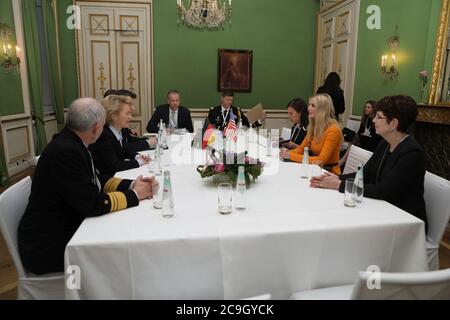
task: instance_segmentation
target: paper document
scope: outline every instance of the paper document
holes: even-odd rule
[[[264,110],[262,105],[263,104],[259,103],[248,111],[245,114],[248,119],[250,124],[252,124],[254,123],[261,118],[262,114]]]

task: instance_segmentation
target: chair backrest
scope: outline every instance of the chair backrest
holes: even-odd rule
[[[424,183],[424,196],[426,207],[428,224],[427,241],[434,245],[438,246],[442,238],[450,218],[450,204],[449,200],[450,196],[450,181],[442,178],[429,172],[426,171]]]
[[[344,168],[343,173],[344,174],[352,173],[357,171],[358,165],[360,163],[364,164],[369,160],[373,153],[367,150],[361,148],[354,145],[353,144],[350,148],[349,154]]]
[[[414,273],[379,273],[380,279],[378,289],[376,286],[377,282],[376,278],[376,274],[367,272],[360,272],[356,281],[352,294],[351,299],[366,300],[412,300],[431,299],[435,300],[439,299],[450,300],[450,268],[444,270]]]
[[[18,229],[19,223],[25,211],[30,193],[31,189],[31,177],[27,177],[5,190],[0,196],[0,229],[6,242],[7,246],[12,257],[20,278],[26,276],[20,257],[18,250]]]
[[[348,119],[347,122],[346,127],[351,130],[355,132],[356,133],[359,129],[361,121],[360,120]]]

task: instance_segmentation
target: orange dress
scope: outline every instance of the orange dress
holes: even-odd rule
[[[309,135],[306,136],[301,145],[290,152],[290,159],[295,162],[302,162],[303,156],[304,148],[308,146],[315,156],[309,156],[309,162],[311,163],[316,160],[321,160],[324,166],[328,164],[337,164],[332,167],[331,173],[342,174],[338,163],[340,159],[340,150],[343,139],[340,128],[335,124],[333,124],[327,128],[323,134],[321,140],[314,139],[310,141]]]

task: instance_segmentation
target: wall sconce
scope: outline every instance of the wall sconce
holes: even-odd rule
[[[398,26],[396,26],[396,30],[395,35],[389,38],[389,54],[384,54],[381,58],[381,72],[385,78],[389,77],[392,80],[396,79],[399,74],[397,66],[397,54],[396,54],[400,42],[399,38],[397,34],[398,30]],[[388,66],[388,60],[390,57],[390,66]]]
[[[17,46],[13,46],[11,39],[12,35],[12,29],[6,24],[0,22],[0,64],[6,73],[17,72],[20,70],[20,58],[17,56],[20,52],[20,48]]]

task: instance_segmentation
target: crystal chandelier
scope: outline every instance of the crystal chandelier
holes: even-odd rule
[[[231,19],[232,13],[231,0],[190,0],[188,8],[184,7],[183,0],[177,0],[177,7],[179,15],[178,19],[178,23],[181,21],[188,26],[196,28],[201,28],[216,29],[223,26],[228,18],[231,26]]]

